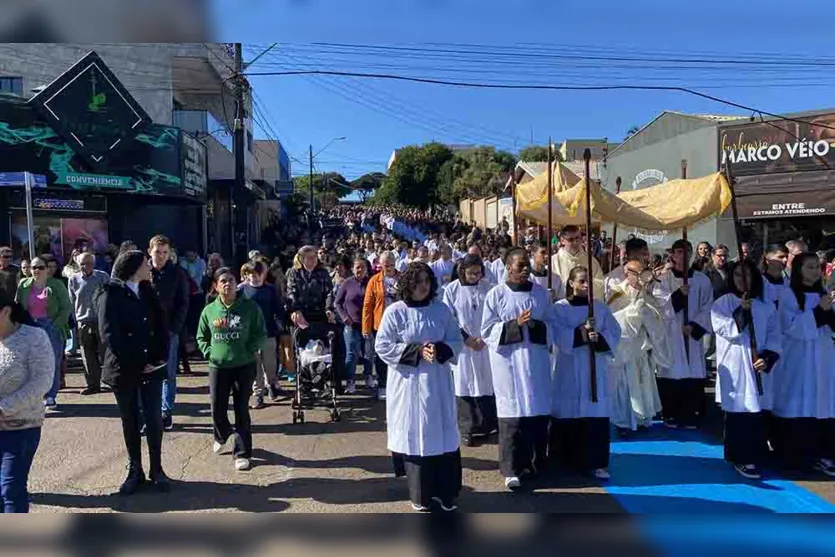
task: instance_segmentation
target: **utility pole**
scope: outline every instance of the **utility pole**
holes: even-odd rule
[[[235,192],[244,190],[246,186],[246,173],[245,158],[246,141],[245,134],[245,79],[243,75],[243,66],[242,43],[234,43],[235,97],[236,107],[234,129],[235,178],[233,187],[230,191],[230,236],[232,257],[235,261],[237,254],[237,244],[235,234],[235,206]]]
[[[313,158],[312,143],[309,147],[309,214],[309,220],[308,225],[312,230],[313,222],[314,201],[313,184]]]

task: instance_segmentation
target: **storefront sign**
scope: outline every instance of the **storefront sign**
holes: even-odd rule
[[[823,206],[819,206],[815,205],[809,206],[804,202],[799,203],[773,203],[769,208],[757,209],[752,211],[752,217],[756,218],[771,217],[801,216],[808,215],[821,215],[827,213],[827,208]]]
[[[12,172],[8,173],[0,173],[0,187],[25,187],[25,176],[23,172]],[[42,175],[33,174],[35,188],[45,188],[47,185],[46,177]]]
[[[634,190],[666,183],[668,179],[662,170],[654,169],[647,169],[637,174],[631,185]],[[635,229],[631,231],[635,236],[645,241],[650,245],[654,245],[663,242],[667,235],[667,232],[661,231],[654,234],[645,234]]]
[[[95,52],[90,52],[30,100],[53,130],[76,152],[97,170],[102,170],[111,156],[123,148],[151,124],[152,120]]]
[[[779,120],[739,125],[720,128],[719,137],[719,158],[721,166],[730,161],[734,174],[738,176],[783,172],[791,172],[835,168],[835,114],[828,114],[795,121]]]
[[[182,132],[181,158],[184,194],[195,196],[202,196],[206,194],[207,180],[207,149],[205,145],[185,132]]]
[[[71,186],[75,189],[103,188],[106,189],[131,189],[131,180],[129,177],[108,175],[84,174],[69,172],[60,174],[55,183]]]
[[[743,219],[809,218],[835,214],[835,170],[814,172],[780,173],[740,177],[737,182],[735,191],[739,216]]]

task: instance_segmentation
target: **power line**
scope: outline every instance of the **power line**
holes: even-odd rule
[[[684,87],[676,86],[644,85],[585,85],[581,86],[565,85],[491,83],[447,80],[406,76],[391,74],[313,70],[300,70],[294,71],[261,72],[249,75],[276,76],[313,75],[327,75],[379,79],[410,82],[466,88],[485,89],[529,90],[572,91],[604,91],[619,90],[680,92],[750,112],[768,116],[777,119],[807,124],[808,122],[794,118],[779,115],[705,93]],[[835,127],[820,124],[819,127],[835,130]]]

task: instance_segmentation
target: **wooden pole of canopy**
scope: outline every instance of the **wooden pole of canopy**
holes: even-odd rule
[[[590,168],[591,150],[587,148],[583,153],[586,186],[585,191],[586,217],[586,243],[587,267],[588,293],[588,312],[587,323],[589,330],[594,331],[594,296],[593,257],[591,243],[592,217],[591,200],[591,173]],[[590,386],[592,403],[598,403],[596,359],[595,347],[590,344],[589,349]]]
[[[689,256],[687,227],[682,228],[682,238],[684,242],[684,259],[683,284],[686,288],[688,284],[689,267],[690,265]],[[683,320],[683,325],[687,325],[689,321],[689,295],[684,295]],[[690,338],[689,334],[684,340],[684,345],[686,358],[689,366],[690,360]],[[687,179],[687,159],[681,160],[681,175],[682,179]]]
[[[616,221],[613,225],[612,240],[612,248],[610,256],[610,260],[609,271],[614,270],[615,266],[616,259],[618,251],[617,244],[617,233],[618,225]],[[622,183],[622,179],[619,175],[616,179],[616,196],[620,193]]]
[[[511,210],[512,215],[513,237],[513,242],[514,246],[518,246],[518,232],[520,221],[517,217],[516,212],[516,188],[517,186],[515,169],[512,174],[511,191],[512,202],[511,200],[512,207]]]
[[[731,163],[728,159],[725,166],[725,173],[731,194],[731,206],[734,225],[739,262],[743,264],[742,251],[742,236],[739,221],[737,205],[734,186],[734,178],[732,174]],[[752,363],[758,361],[758,356],[757,343],[753,319],[749,320],[749,333],[751,356]],[[748,273],[743,271],[744,288],[743,295],[744,300],[750,298],[750,286]],[[763,396],[763,387],[761,373],[755,370],[756,388],[757,386],[758,395]]]
[[[547,208],[548,212],[547,223],[547,248],[548,258],[547,262],[548,272],[548,289],[550,294],[552,288],[552,277],[553,273],[552,266],[552,258],[553,216],[552,212],[553,208],[552,160],[552,142],[549,136],[547,160]]]

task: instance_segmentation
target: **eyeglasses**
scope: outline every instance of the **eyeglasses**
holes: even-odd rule
[[[36,265],[38,266],[30,266],[31,270],[36,271],[42,271],[46,269],[46,266],[40,265]]]

